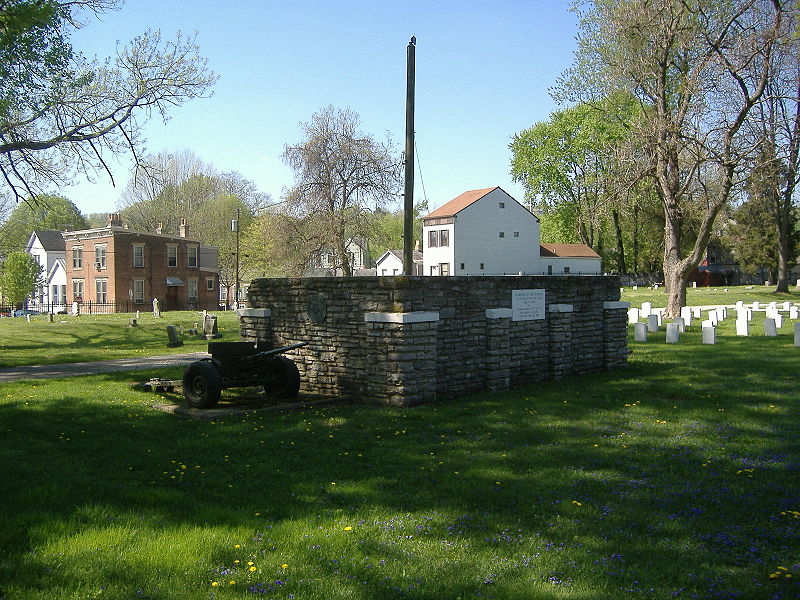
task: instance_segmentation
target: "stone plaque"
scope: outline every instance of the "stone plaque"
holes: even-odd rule
[[[308,297],[306,303],[306,311],[310,320],[314,323],[318,324],[324,322],[327,314],[327,303],[324,297],[320,294],[313,294]]]
[[[528,289],[526,290],[512,290],[512,321],[540,320],[545,319],[545,289]]]

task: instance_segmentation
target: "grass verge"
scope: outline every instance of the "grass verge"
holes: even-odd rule
[[[0,464],[5,482],[0,501],[5,520],[0,532],[0,597],[10,600],[109,598],[189,599],[516,598],[703,598],[787,599],[800,597],[800,445],[798,435],[797,351],[789,337],[721,338],[717,346],[703,346],[691,331],[675,347],[658,339],[634,345],[629,368],[407,410],[355,405],[330,406],[313,410],[261,413],[209,422],[177,418],[152,409],[156,397],[131,389],[131,375],[119,374],[0,385]]]

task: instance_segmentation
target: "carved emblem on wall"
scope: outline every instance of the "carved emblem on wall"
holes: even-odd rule
[[[306,305],[306,311],[310,320],[314,323],[318,324],[324,322],[327,314],[327,303],[324,296],[320,294],[312,294],[307,298]]]

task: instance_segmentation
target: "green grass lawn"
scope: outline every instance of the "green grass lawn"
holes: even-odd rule
[[[800,290],[791,285],[789,293],[776,294],[773,286],[756,286],[703,287],[687,289],[687,305],[691,306],[724,305],[731,305],[740,300],[746,303],[751,303],[757,301],[761,303],[769,303],[774,301],[780,303],[787,301],[800,302]],[[650,301],[654,307],[666,307],[668,298],[663,286],[656,290],[646,287],[641,287],[637,290],[633,290],[632,287],[624,287],[621,300],[630,302],[633,307],[639,307],[642,302]]]
[[[131,389],[150,373],[119,374],[0,385],[0,470],[3,474],[0,538],[0,598],[6,600],[97,599],[240,599],[309,600],[390,598],[405,599],[603,599],[610,598],[787,599],[800,597],[800,469],[798,358],[791,336],[739,338],[721,334],[716,346],[702,346],[696,327],[676,345],[665,345],[662,333],[634,345],[629,368],[406,410],[346,404],[307,410],[256,413],[209,422],[176,417],[151,408],[158,397]]]
[[[0,318],[0,368],[26,365],[68,363],[206,350],[208,341],[201,337],[183,335],[184,346],[176,348],[167,348],[167,325],[183,326],[185,332],[197,322],[202,331],[202,313],[194,311],[164,312],[162,319],[155,319],[151,313],[142,313],[138,327],[126,327],[132,314],[124,313],[109,315],[55,315],[54,322],[49,324],[46,316],[34,316],[29,323],[23,317],[9,318]],[[218,318],[218,327],[223,336],[222,340],[233,341],[239,340],[238,316],[232,311],[213,312]]]

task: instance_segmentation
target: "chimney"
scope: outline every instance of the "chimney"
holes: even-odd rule
[[[109,213],[108,216],[108,227],[122,227],[121,215],[118,213]]]
[[[163,223],[159,222],[155,230],[156,235],[157,234],[161,234],[162,232],[163,227]]]
[[[185,218],[181,218],[180,220],[179,231],[179,237],[185,238],[186,236],[187,231],[187,227]]]

